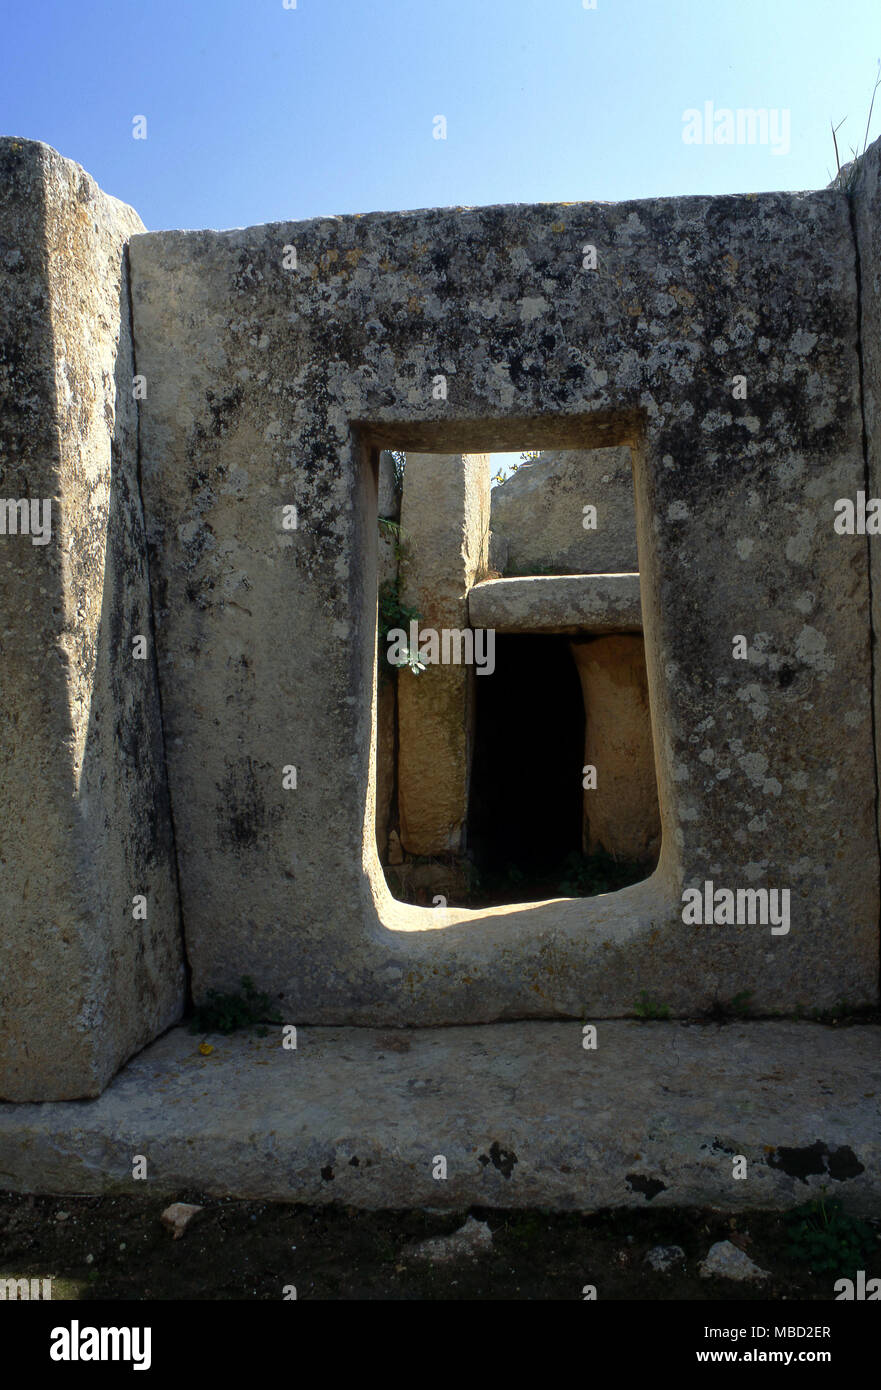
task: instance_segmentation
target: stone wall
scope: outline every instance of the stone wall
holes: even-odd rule
[[[532,575],[545,573],[614,573],[638,571],[638,564],[632,469],[629,450],[623,447],[605,450],[544,452],[535,462],[525,464],[492,490],[491,524],[494,538],[500,538],[506,555],[504,575]],[[585,516],[584,507],[594,507],[596,516]]]
[[[877,453],[877,146],[862,167],[854,202],[844,191],[442,210],[273,224],[227,232],[148,232],[74,167],[40,146],[5,141],[1,262],[7,285],[3,362],[12,389],[2,454],[7,495],[55,497],[62,520],[49,555],[3,536],[4,669],[11,683],[3,741],[3,1096],[92,1095],[129,1053],[179,1016],[183,981],[153,662],[130,663],[130,635],[149,626],[129,384],[135,363],[147,386],[139,407],[140,455],[164,731],[186,941],[195,998],[251,975],[297,1023],[419,1024],[627,1014],[643,989],[684,1015],[748,990],[758,1011],[877,1002],[879,886],[868,539],[833,530],[834,502],[866,489]],[[466,454],[522,448],[549,450],[628,448],[632,457],[644,635],[661,815],[661,861],[647,882],[598,898],[444,914],[396,903],[386,888],[375,845],[377,452]],[[791,892],[790,929],[683,923],[683,890],[711,883],[728,889],[775,888]],[[123,248],[128,239],[135,361],[129,355]],[[147,924],[131,921],[131,899],[140,889],[151,904]],[[584,245],[596,247],[597,270],[583,270]]]
[[[827,192],[379,215],[211,233],[158,233],[132,238],[136,345],[152,386],[141,412],[143,467],[187,933],[196,997],[250,973],[305,1021],[464,1022],[505,1016],[627,1012],[642,988],[664,996],[678,1013],[749,989],[761,1009],[875,999],[877,974],[877,868],[865,544],[843,546],[830,525],[833,502],[862,478],[856,263],[847,196]],[[648,882],[601,899],[447,915],[444,929],[430,912],[391,901],[375,856],[370,761],[376,540],[369,449],[456,453],[520,448],[525,439],[539,449],[629,446],[633,460],[645,636],[664,840],[658,870]],[[682,889],[705,883],[791,889],[792,929],[785,938],[754,927],[699,928],[682,923]],[[284,535],[273,519],[286,503],[299,507],[300,530]],[[598,271],[580,270],[584,243],[598,246]],[[298,764],[298,791],[282,790],[283,767]],[[297,246],[299,270],[284,269],[284,246]],[[735,374],[750,384],[746,401],[732,395]],[[849,788],[845,835],[837,786]],[[735,660],[735,637],[746,637],[746,660]]]

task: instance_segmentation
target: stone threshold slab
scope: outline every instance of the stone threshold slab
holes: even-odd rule
[[[499,1206],[586,1210],[622,1206],[708,1205],[723,1209],[788,1208],[825,1189],[856,1211],[877,1214],[881,1197],[881,1027],[831,1028],[812,1023],[772,1022],[702,1025],[615,1020],[597,1023],[596,1049],[584,1049],[581,1023],[532,1022],[417,1030],[304,1027],[297,1031],[297,1050],[283,1050],[275,1027],[267,1037],[212,1035],[210,1056],[199,1054],[201,1038],[176,1028],[132,1060],[98,1100],[0,1105],[0,1187],[22,1192],[91,1193],[151,1190],[168,1196],[189,1189],[217,1195],[374,1208]],[[131,1179],[134,1155],[147,1158],[147,1179]],[[735,1155],[747,1158],[747,1179],[733,1179]],[[434,1179],[440,1155],[446,1160],[447,1179]]]
[[[470,588],[468,599],[471,627],[494,629],[499,632],[555,633],[571,635],[642,631],[639,573],[514,577],[485,581]]]

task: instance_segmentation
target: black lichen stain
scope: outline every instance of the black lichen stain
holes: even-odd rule
[[[647,1201],[651,1201],[658,1193],[667,1189],[667,1185],[657,1179],[640,1174],[629,1173],[625,1176],[630,1190],[644,1194]]]
[[[501,1148],[498,1141],[494,1141],[489,1148],[489,1155],[484,1154],[478,1155],[478,1161],[485,1167],[491,1162],[494,1167],[501,1172],[506,1179],[510,1179],[514,1165],[519,1161],[513,1151],[506,1151]]]
[[[714,1153],[723,1153],[730,1156],[734,1156],[735,1150],[722,1142],[718,1137],[714,1137],[712,1144],[703,1144],[700,1146],[702,1151],[708,1151]]]
[[[245,762],[229,767],[223,783],[218,789],[221,795],[217,805],[218,839],[231,847],[251,846],[257,842],[266,829],[269,818],[263,794],[263,785],[251,760],[247,758]]]
[[[822,1141],[817,1141],[812,1145],[799,1148],[781,1146],[773,1150],[768,1159],[769,1165],[779,1169],[788,1175],[797,1178],[806,1184],[809,1176],[826,1174],[836,1181],[843,1181],[857,1176],[865,1170],[849,1146],[841,1146],[831,1151]]]
[[[793,667],[787,664],[783,664],[780,669],[777,676],[779,686],[784,689],[789,687],[795,678],[797,673]]]

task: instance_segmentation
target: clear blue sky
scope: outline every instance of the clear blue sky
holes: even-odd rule
[[[83,165],[106,191],[134,205],[149,228],[226,227],[336,213],[530,201],[616,200],[637,197],[823,187],[834,164],[828,121],[848,118],[839,139],[861,146],[881,41],[880,0],[598,0],[591,11],[579,0],[298,0],[295,10],[273,0],[12,0],[3,17],[0,57],[0,132],[43,140]],[[774,155],[770,146],[684,144],[682,112],[711,101],[717,109],[758,108],[791,114],[790,151]],[[132,118],[147,116],[147,140],[132,139]],[[431,135],[436,115],[447,117],[447,140]],[[881,91],[871,133],[881,134]]]

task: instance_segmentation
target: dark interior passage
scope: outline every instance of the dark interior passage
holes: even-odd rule
[[[476,677],[476,735],[469,804],[469,848],[481,887],[497,901],[520,901],[559,893],[560,868],[570,856],[581,852],[583,805],[582,773],[585,732],[585,718],[581,685],[567,637],[496,634],[494,674]]]

